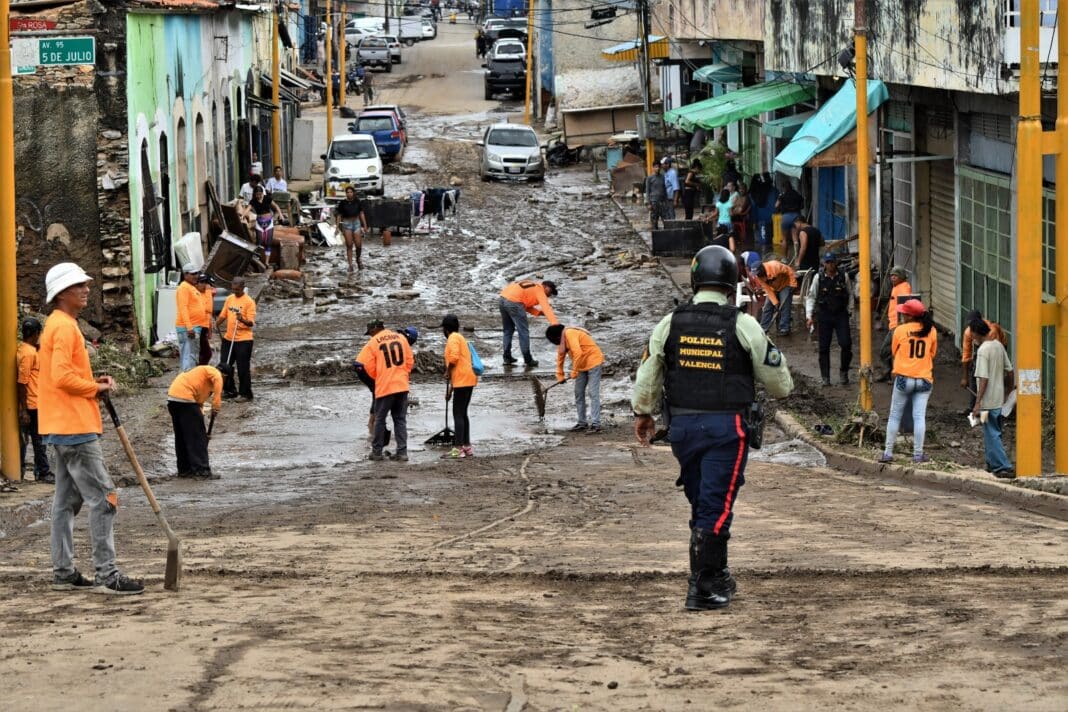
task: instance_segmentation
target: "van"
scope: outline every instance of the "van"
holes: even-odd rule
[[[373,136],[368,134],[350,134],[336,136],[330,144],[327,153],[320,157],[325,161],[323,193],[325,199],[335,201],[344,199],[346,187],[352,186],[358,193],[382,195],[384,191],[383,169],[382,162]]]

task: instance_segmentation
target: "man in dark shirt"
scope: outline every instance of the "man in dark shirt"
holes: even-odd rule
[[[798,216],[794,222],[795,233],[798,247],[792,263],[798,270],[818,270],[820,259],[819,255],[820,249],[823,244],[823,237],[821,231],[812,225],[802,216]]]
[[[667,192],[665,179],[661,172],[661,166],[659,162],[654,162],[653,171],[647,178],[645,184],[645,196],[649,209],[652,230],[658,229],[659,220],[667,219],[666,209],[667,199]]]
[[[775,204],[775,212],[781,213],[781,226],[782,238],[785,246],[795,245],[795,257],[798,238],[794,230],[794,223],[803,209],[803,199],[800,193],[787,181],[784,188]]]

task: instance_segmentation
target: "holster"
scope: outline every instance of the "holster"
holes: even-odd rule
[[[753,449],[760,449],[763,443],[766,413],[763,403],[756,401],[749,406],[743,416],[747,424],[749,445]]]

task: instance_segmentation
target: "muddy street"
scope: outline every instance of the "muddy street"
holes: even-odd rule
[[[116,538],[119,564],[149,587],[143,596],[121,599],[50,591],[48,496],[27,496],[20,512],[5,514],[0,550],[0,650],[5,710],[237,710],[431,710],[920,708],[1063,710],[1068,702],[1063,666],[1068,640],[1068,522],[1008,505],[832,470],[818,451],[771,428],[769,446],[751,456],[733,527],[731,566],[739,580],[739,595],[724,613],[685,613],[689,506],[674,484],[679,469],[667,445],[639,448],[631,431],[631,380],[652,328],[683,294],[658,262],[630,259],[649,250],[588,166],[550,173],[543,184],[482,183],[476,141],[492,122],[521,120],[521,105],[484,101],[470,24],[440,24],[440,38],[405,49],[405,64],[376,78],[381,100],[406,106],[412,135],[401,165],[387,171],[387,196],[462,181],[458,212],[383,245],[377,234],[364,245],[365,270],[348,276],[343,248],[308,247],[306,294],[271,283],[260,292],[254,358],[254,402],[224,404],[211,441],[212,466],[221,480],[175,480],[174,449],[164,392],[175,371],[117,402],[168,517],[184,541],[185,576],[180,593],[161,589],[166,542],[137,486],[122,488]],[[571,434],[575,416],[570,384],[550,392],[545,420],[538,419],[528,375],[554,380],[555,359],[542,319],[532,320],[533,371],[503,365],[498,291],[512,280],[529,277],[557,282],[554,308],[562,322],[589,328],[606,354],[603,434]],[[370,397],[351,366],[371,318],[418,329],[408,463],[370,462],[366,418]],[[422,442],[445,424],[441,317],[455,313],[488,368],[471,404],[473,459],[446,461]],[[109,425],[104,448],[113,477],[127,480],[131,474]],[[74,532],[79,566],[91,568],[84,514]]]

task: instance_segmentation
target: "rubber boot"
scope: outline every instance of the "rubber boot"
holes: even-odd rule
[[[847,370],[840,371],[841,381],[841,385],[849,385],[849,371]]]
[[[825,387],[830,387],[832,384],[829,375],[823,375],[822,378],[822,386]]]
[[[736,583],[727,566],[727,537],[714,535],[710,530],[693,529],[690,540],[691,574],[685,605],[687,610],[696,611],[721,609],[728,606],[736,589]]]

